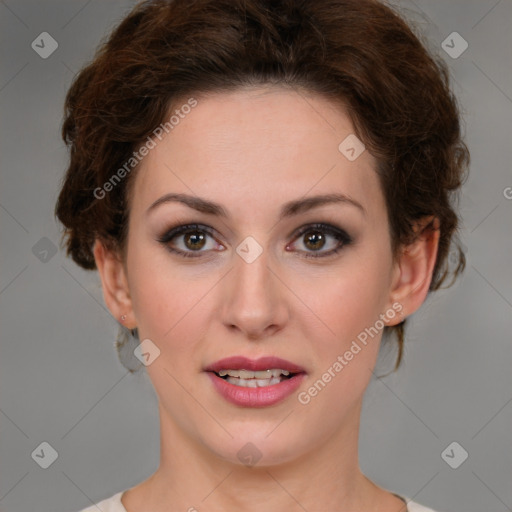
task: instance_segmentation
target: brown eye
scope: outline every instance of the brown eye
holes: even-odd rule
[[[353,242],[352,238],[343,230],[331,225],[322,223],[306,226],[299,231],[295,236],[295,241],[291,244],[292,248],[307,258],[319,258],[333,255],[339,252],[343,248]]]
[[[212,251],[220,251],[224,250],[222,245],[217,242],[213,234],[213,230],[207,226],[194,224],[190,225],[181,225],[171,229],[156,240],[166,247],[169,251],[185,257],[197,257],[204,256]]]
[[[184,235],[184,242],[187,248],[194,250],[198,250],[204,247],[206,242],[206,238],[204,234],[198,231],[193,231]]]
[[[304,236],[304,245],[308,248],[312,250],[318,250],[322,248],[325,244],[325,236],[321,232],[317,231],[310,231],[310,233]]]

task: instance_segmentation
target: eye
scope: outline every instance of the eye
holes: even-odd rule
[[[311,258],[327,257],[336,254],[344,247],[352,243],[352,238],[344,231],[331,225],[323,224],[314,224],[303,227],[295,236],[295,240],[298,240],[299,246],[299,252],[304,252],[304,257]],[[297,242],[290,244],[294,246]]]
[[[163,234],[158,240],[161,243],[170,251],[181,255],[185,257],[199,257],[202,253],[213,250],[219,246],[215,239],[211,228],[198,224],[190,224],[174,227]]]

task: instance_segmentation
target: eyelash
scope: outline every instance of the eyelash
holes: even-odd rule
[[[294,241],[307,233],[316,231],[333,236],[340,243],[336,248],[326,252],[303,252],[303,257],[308,258],[322,258],[332,256],[338,253],[343,248],[351,244],[353,240],[345,231],[328,224],[320,223],[314,223],[303,227],[294,234],[293,242]],[[199,224],[187,224],[171,228],[156,240],[162,244],[171,252],[187,258],[196,258],[206,251],[183,251],[171,247],[169,243],[175,238],[181,235],[191,232],[203,232],[214,238],[213,229],[207,226]]]
[[[302,257],[309,258],[320,258],[332,256],[339,253],[344,248],[352,243],[353,239],[343,230],[328,224],[320,223],[315,223],[302,227],[298,232],[294,233],[294,240],[298,239],[308,232],[319,232],[333,236],[339,243],[336,248],[326,252],[304,252]]]

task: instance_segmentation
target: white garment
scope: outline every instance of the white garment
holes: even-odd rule
[[[122,503],[121,498],[124,491],[121,491],[113,496],[87,508],[80,511],[81,512],[127,512]],[[407,502],[407,511],[410,512],[436,512],[429,508],[423,506],[404,497]]]

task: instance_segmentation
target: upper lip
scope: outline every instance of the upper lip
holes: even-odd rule
[[[217,373],[222,370],[240,370],[261,371],[269,369],[279,369],[286,370],[291,373],[304,373],[305,371],[302,367],[292,362],[276,357],[271,356],[263,357],[255,360],[247,358],[243,356],[233,356],[216,361],[205,368],[205,371],[215,372]]]

